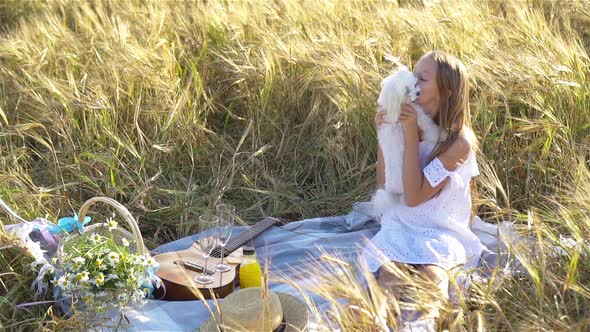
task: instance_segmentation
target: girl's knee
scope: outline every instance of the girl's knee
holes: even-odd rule
[[[438,288],[444,298],[448,299],[449,287],[449,273],[442,268],[434,265],[421,265],[419,268],[427,282]]]
[[[397,297],[399,293],[400,281],[398,277],[390,270],[381,268],[379,272],[379,275],[377,279],[377,284],[386,295]]]

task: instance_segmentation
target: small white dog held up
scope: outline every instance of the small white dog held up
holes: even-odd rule
[[[378,112],[386,112],[385,119],[392,123],[380,125],[377,130],[378,140],[383,154],[384,162],[385,183],[383,189],[378,189],[372,198],[376,214],[380,216],[389,208],[398,203],[403,203],[403,183],[402,179],[403,157],[405,148],[403,130],[398,121],[402,105],[416,100],[420,93],[416,77],[406,66],[400,66],[395,73],[385,78],[382,82],[382,89],[378,99]],[[417,123],[422,135],[423,140],[434,144],[446,138],[447,133],[438,126],[429,115],[418,104],[412,104],[416,110],[417,116]]]

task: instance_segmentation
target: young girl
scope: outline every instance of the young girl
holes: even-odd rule
[[[433,51],[425,55],[419,60],[414,69],[421,91],[416,103],[429,113],[437,124],[448,131],[448,138],[434,146],[420,140],[415,108],[409,104],[403,106],[399,119],[404,131],[405,149],[403,160],[403,176],[404,202],[394,205],[384,212],[381,218],[381,229],[371,240],[364,252],[370,271],[378,273],[377,281],[385,292],[398,299],[403,287],[398,271],[411,271],[436,285],[442,298],[448,298],[449,271],[460,266],[466,268],[476,266],[482,247],[480,240],[470,231],[471,207],[470,179],[479,174],[475,156],[476,140],[472,130],[468,100],[469,83],[464,65],[455,57],[445,52]],[[380,146],[378,152],[377,177],[378,187],[382,189],[385,181],[383,153]],[[384,112],[378,112],[375,118],[376,127],[388,123],[383,117]],[[426,317],[434,317],[438,314],[433,311]]]

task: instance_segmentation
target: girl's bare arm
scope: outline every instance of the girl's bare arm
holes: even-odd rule
[[[379,144],[377,144],[378,148],[377,165],[377,189],[381,189],[384,188],[385,178],[384,166],[384,162],[383,153]]]

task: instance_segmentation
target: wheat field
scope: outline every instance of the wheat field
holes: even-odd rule
[[[367,201],[375,187],[376,135],[372,120],[381,81],[400,63],[412,66],[424,53],[434,49],[446,50],[461,59],[470,73],[472,121],[479,143],[478,161],[482,175],[477,178],[476,214],[489,221],[514,220],[523,232],[537,238],[540,250],[533,255],[526,247],[515,250],[531,278],[519,279],[504,276],[473,288],[462,309],[444,328],[454,331],[590,331],[590,263],[587,258],[590,223],[590,0],[385,1],[328,0],[78,1],[32,1],[0,0],[0,196],[25,218],[45,217],[51,220],[73,213],[88,197],[109,196],[124,204],[137,218],[149,248],[194,233],[195,224],[183,219],[187,210],[202,211],[223,200],[236,205],[244,222],[253,222],[269,215],[294,220],[347,213],[354,201]],[[31,300],[29,262],[18,244],[0,230],[0,328],[8,330],[76,330],[76,317],[64,317],[49,304],[16,311],[14,305]],[[580,243],[560,258],[550,254],[551,246],[560,245],[560,233]],[[327,295],[339,293],[328,284],[319,290]],[[11,221],[1,215],[0,228]],[[350,318],[343,314],[339,319],[345,325]]]

